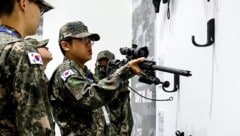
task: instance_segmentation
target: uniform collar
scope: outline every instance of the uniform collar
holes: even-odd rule
[[[21,38],[21,36],[19,32],[18,32],[13,28],[9,26],[3,25],[4,24],[0,25],[0,32],[3,32],[8,34],[17,38]]]

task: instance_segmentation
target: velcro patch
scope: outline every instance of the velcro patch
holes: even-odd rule
[[[29,54],[28,52],[28,57],[30,61],[31,64],[39,64],[43,65],[43,62],[40,54],[35,52],[30,52]]]
[[[62,74],[61,77],[64,81],[70,76],[74,74],[74,73],[71,69],[67,69],[69,70],[65,70]]]

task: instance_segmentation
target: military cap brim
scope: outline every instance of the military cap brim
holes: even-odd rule
[[[39,0],[39,1],[44,7],[45,12],[49,11],[50,10],[55,8],[49,3],[44,0]]]
[[[44,47],[48,44],[49,40],[50,39],[44,39],[46,40],[39,41],[37,45],[37,48]]]
[[[89,37],[91,40],[96,41],[100,40],[100,36],[96,33],[90,33],[84,32],[86,33],[82,33],[71,36],[73,38],[80,38]]]

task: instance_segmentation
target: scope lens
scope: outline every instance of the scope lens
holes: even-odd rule
[[[145,59],[148,55],[148,49],[146,47],[142,47],[138,49],[137,48],[135,56],[138,57],[145,57]]]

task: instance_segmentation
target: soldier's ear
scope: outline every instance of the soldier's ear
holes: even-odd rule
[[[18,5],[19,3],[19,7],[22,11],[26,11],[27,6],[28,8],[29,2],[28,0],[17,0]]]
[[[65,51],[68,51],[70,46],[70,44],[69,43],[65,41],[61,41],[60,44],[61,48]]]

